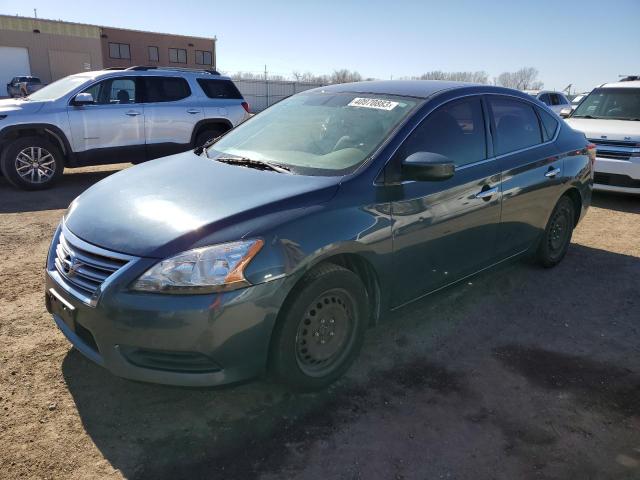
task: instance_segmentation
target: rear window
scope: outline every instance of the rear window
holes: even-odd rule
[[[229,80],[218,80],[200,79],[200,78],[196,80],[208,98],[220,99],[243,99],[242,95],[235,85]]]
[[[142,77],[145,88],[145,102],[149,103],[164,102],[168,102],[180,100],[190,96],[191,92],[188,83],[184,78],[176,77]]]
[[[554,136],[558,127],[559,123],[556,117],[542,109],[537,109],[542,123],[542,127],[543,141],[547,141],[551,140]]]

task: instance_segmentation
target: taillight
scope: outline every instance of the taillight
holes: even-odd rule
[[[244,109],[247,113],[250,113],[250,108],[249,104],[245,101],[244,100],[241,104]]]
[[[587,148],[587,153],[589,157],[591,164],[592,168],[593,168],[596,158],[596,145],[592,143],[589,143],[586,148]]]

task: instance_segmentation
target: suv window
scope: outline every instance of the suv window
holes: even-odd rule
[[[539,96],[538,99],[547,105],[551,105],[551,101],[549,97],[549,94],[546,93]]]
[[[175,101],[183,99],[191,95],[191,91],[188,83],[184,78],[176,77],[164,77],[151,76],[142,78],[144,85],[146,103],[167,102]]]
[[[412,133],[405,143],[402,151],[405,157],[418,151],[437,153],[448,157],[456,166],[460,166],[486,159],[486,146],[485,125],[480,98],[469,98],[449,103],[439,108],[430,114]]]
[[[522,149],[541,143],[542,139],[538,118],[532,107],[528,104],[520,101],[501,97],[488,98],[493,114],[493,118],[496,129],[496,144],[497,142],[496,154],[498,155]]]
[[[559,95],[557,94],[553,93],[551,94],[550,95],[551,101],[551,105],[558,105],[562,104],[562,102]]]
[[[94,85],[83,91],[83,93],[91,93],[94,99],[94,104],[104,105],[111,104],[127,104],[136,103],[136,81],[135,77],[128,77],[126,78],[115,78],[107,79]]]
[[[213,80],[198,78],[197,81],[207,97],[219,99],[221,98],[228,99],[243,99],[242,95],[232,81],[228,80]]]
[[[539,115],[542,123],[542,127],[543,141],[547,141],[551,140],[554,136],[558,127],[559,123],[555,115],[551,114],[546,111],[542,109],[537,109]]]

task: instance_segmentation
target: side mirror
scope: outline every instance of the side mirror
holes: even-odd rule
[[[92,95],[93,94],[84,92],[85,93],[81,93],[77,94],[73,100],[73,105],[78,106],[88,105],[94,103],[94,100]]]
[[[562,108],[559,115],[563,118],[566,118],[570,116],[572,112],[572,108],[568,107],[564,108]]]
[[[445,156],[431,152],[416,152],[404,159],[402,163],[402,174],[405,179],[420,181],[439,181],[451,178],[455,172],[455,166],[453,162]]]

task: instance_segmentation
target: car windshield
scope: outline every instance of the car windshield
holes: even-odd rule
[[[582,101],[574,111],[573,118],[581,118],[615,119],[622,120],[640,120],[640,88],[603,88],[595,90],[584,99]]]
[[[319,92],[295,95],[278,103],[232,130],[209,148],[206,153],[211,159],[233,157],[271,163],[286,167],[293,173],[313,175],[341,175],[353,171],[366,160],[418,103],[417,99],[391,95],[332,93]]]
[[[46,86],[26,97],[27,100],[41,101],[50,100],[55,100],[63,96],[84,83],[92,77],[71,75],[63,78]]]

